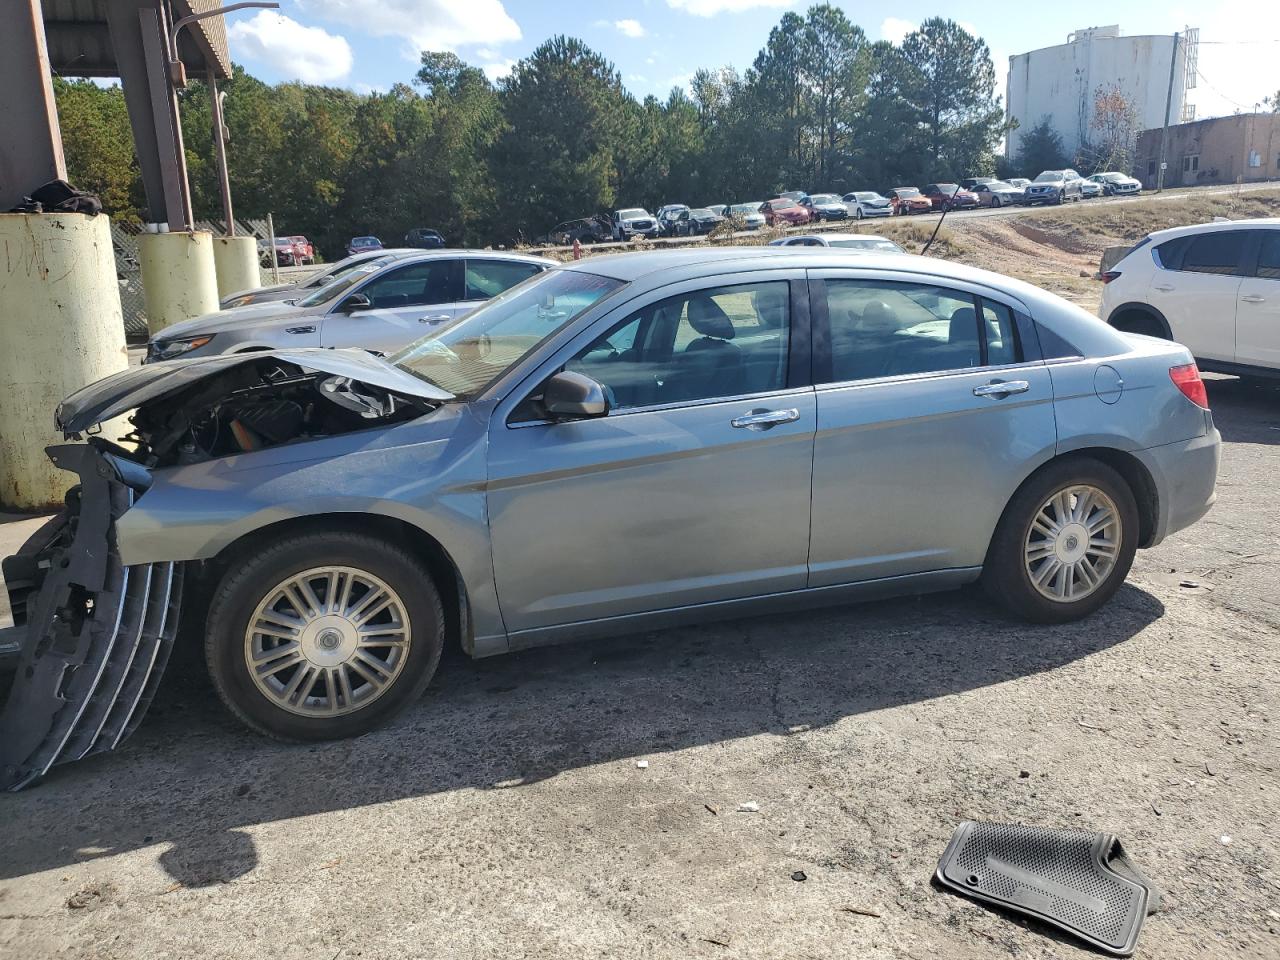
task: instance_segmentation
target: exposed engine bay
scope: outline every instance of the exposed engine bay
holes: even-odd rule
[[[16,670],[0,715],[0,789],[18,789],[39,779],[53,766],[117,747],[137,728],[155,692],[177,634],[186,564],[179,562],[123,564],[117,542],[117,522],[154,483],[152,471],[405,422],[436,408],[452,394],[363,351],[311,349],[199,358],[132,367],[79,390],[60,403],[54,420],[67,438],[88,441],[45,448],[53,464],[80,477],[68,493],[65,507],[2,564],[15,624],[0,633],[0,651]],[[100,426],[125,415],[129,432]]]
[[[422,398],[409,398],[341,376],[310,372],[271,358],[231,368],[176,395],[167,395],[162,402],[142,406],[132,415],[133,431],[121,439],[137,451],[129,456],[148,468],[191,464],[221,457],[401,422],[421,415],[438,404]]]

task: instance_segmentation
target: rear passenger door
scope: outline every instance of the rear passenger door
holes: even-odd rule
[[[1212,230],[1164,242],[1156,249],[1161,267],[1154,272],[1148,294],[1149,302],[1165,316],[1174,340],[1187,346],[1196,358],[1233,362],[1236,357],[1236,323],[1237,303],[1249,247],[1249,230]]]
[[[431,258],[381,270],[354,290],[351,294],[362,294],[370,300],[370,308],[351,311],[344,310],[341,303],[324,319],[321,344],[326,347],[355,347],[386,354],[395,351],[429,332],[433,325],[452,319],[456,314],[462,286],[462,260],[454,258]]]
[[[460,316],[519,283],[543,271],[542,265],[512,260],[468,258],[465,262],[463,277],[463,288],[459,302],[454,305],[454,315]]]
[[[1013,491],[1034,468],[1051,456],[1056,442],[1051,380],[1040,356],[1033,326],[1018,303],[994,291],[949,281],[933,283],[911,274],[870,274],[841,270],[811,271],[815,345],[814,358],[817,405],[809,586],[816,587],[981,565],[996,522]]]

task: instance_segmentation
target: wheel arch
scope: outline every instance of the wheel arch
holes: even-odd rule
[[[398,518],[374,513],[326,513],[284,519],[255,529],[242,535],[225,546],[213,557],[205,561],[202,579],[209,588],[200,594],[210,593],[223,574],[265,543],[293,535],[321,532],[351,532],[380,537],[407,550],[427,567],[441,599],[445,614],[446,642],[456,640],[466,653],[474,654],[474,633],[471,620],[469,595],[459,567],[439,540],[421,528]]]
[[[1171,328],[1166,318],[1160,310],[1149,304],[1137,301],[1130,301],[1117,306],[1109,313],[1106,321],[1110,326],[1123,332],[1144,333],[1145,331],[1138,329],[1127,329],[1119,325],[1129,318],[1145,319],[1157,325],[1158,335],[1167,340],[1173,340]]]
[[[1139,519],[1139,531],[1138,544],[1140,548],[1149,546],[1154,542],[1159,525],[1159,495],[1154,479],[1145,465],[1132,454],[1114,447],[1091,446],[1075,449],[1055,455],[1039,465],[1026,476],[1016,489],[1012,491],[998,516],[1003,517],[1014,499],[1022,490],[1045,470],[1071,460],[1090,459],[1100,462],[1114,469],[1128,485],[1133,494],[1138,507]],[[996,533],[993,527],[992,539]]]

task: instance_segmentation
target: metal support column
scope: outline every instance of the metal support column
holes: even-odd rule
[[[5,26],[0,31],[0,135],[0,211],[9,210],[37,187],[53,179],[66,179],[66,171],[53,91],[40,0],[12,0],[4,16]]]
[[[228,172],[225,138],[225,129],[221,97],[214,74],[211,70],[206,77],[211,101],[211,113],[219,183],[225,224],[225,237],[235,237],[235,228]]]

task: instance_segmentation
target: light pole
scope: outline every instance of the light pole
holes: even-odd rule
[[[213,134],[220,191],[224,215],[226,237],[235,237],[235,230],[227,164],[225,129],[222,110],[222,96],[218,91],[214,70],[210,69],[207,74],[207,83],[210,91]],[[279,3],[271,0],[248,0],[205,12],[193,14],[175,21],[170,32],[170,48],[169,77],[173,87],[182,88],[186,85],[185,66],[178,57],[177,44],[180,31],[187,25],[196,21],[244,9],[279,9]]]

